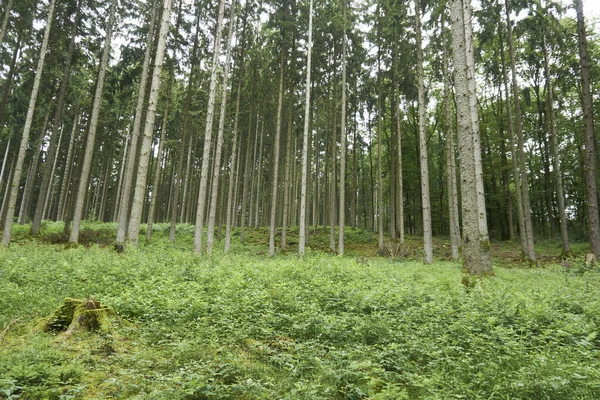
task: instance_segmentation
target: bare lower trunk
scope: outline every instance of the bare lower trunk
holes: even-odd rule
[[[116,0],[112,0],[110,8],[110,15],[106,32],[104,46],[93,104],[84,158],[82,165],[81,173],[73,217],[72,225],[69,242],[73,243],[77,243],[79,238],[80,227],[88,184],[93,154],[96,131],[101,106],[101,102],[106,72],[110,56],[111,39],[112,33],[114,27],[117,2]]]
[[[196,254],[202,254],[203,231],[207,192],[208,179],[210,160],[210,155],[212,140],[212,130],[217,82],[217,73],[219,64],[219,60],[224,13],[225,4],[225,0],[220,0],[216,33],[214,42],[212,67],[205,129],[204,144],[199,191],[197,207],[195,230],[194,247]]]
[[[7,189],[6,193],[10,193],[8,199],[6,220],[3,233],[2,242],[2,246],[9,246],[12,232],[13,220],[17,198],[23,163],[28,142],[40,85],[49,38],[54,12],[56,0],[52,0],[49,6],[48,19],[43,39],[35,77],[22,136],[14,172],[10,189]]]
[[[146,96],[147,79],[150,66],[152,47],[154,32],[156,8],[156,0],[155,0],[151,9],[149,25],[146,41],[146,47],[138,91],[134,122],[131,137],[129,153],[127,157],[127,161],[124,180],[122,184],[121,195],[117,200],[120,204],[118,214],[119,215],[116,242],[119,247],[124,245],[128,229],[130,210],[131,195],[137,158],[138,142],[143,116],[143,109]]]
[[[273,176],[271,198],[270,232],[269,241],[269,252],[270,256],[275,256],[275,239],[277,227],[276,221],[278,185],[279,175],[279,166],[281,134],[281,126],[283,102],[284,84],[285,54],[282,50],[280,62],[280,71],[279,92],[276,127],[274,144],[273,159]]]
[[[224,129],[226,114],[228,94],[229,69],[230,65],[231,55],[232,40],[235,33],[236,16],[235,12],[236,6],[236,1],[234,0],[232,4],[232,8],[229,26],[229,37],[227,43],[225,66],[223,73],[222,92],[221,106],[220,113],[217,140],[213,165],[213,174],[207,232],[207,237],[206,250],[208,254],[212,253],[213,248],[217,210],[217,205],[221,167],[222,150],[223,144]]]
[[[591,252],[598,258],[600,257],[600,222],[598,206],[597,187],[596,179],[595,138],[593,120],[593,101],[592,97],[589,67],[589,63],[582,0],[577,0],[577,28],[579,40],[579,49],[582,84],[582,102],[585,136],[585,175],[586,191],[589,231]]]
[[[171,10],[173,0],[164,0],[159,36],[154,62],[154,66],[146,116],[140,151],[136,182],[127,235],[128,240],[134,245],[138,245],[139,231],[145,202],[146,192],[146,184],[148,173],[150,157],[150,151],[152,140],[159,92],[161,84],[161,76],[166,46],[166,41],[168,33]]]
[[[420,4],[419,0],[415,0],[416,14],[417,52],[418,95],[419,103],[419,140],[421,176],[421,191],[422,201],[423,223],[424,247],[424,264],[431,264],[433,261],[432,229],[431,216],[429,185],[428,155],[425,112],[426,112],[424,80],[423,57],[423,53],[421,39]]]
[[[305,110],[304,131],[303,135],[301,185],[299,235],[299,255],[302,256],[305,254],[306,239],[306,210],[308,170],[308,143],[310,108],[311,71],[312,36],[313,2],[313,0],[310,0],[309,11],[309,24],[308,39],[307,62]]]

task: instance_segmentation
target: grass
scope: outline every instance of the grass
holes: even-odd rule
[[[192,253],[192,227],[180,226],[176,243],[169,243],[167,227],[159,225],[152,243],[117,254],[110,245],[114,226],[91,224],[84,229],[84,246],[66,249],[57,238],[60,225],[47,224],[41,239],[28,238],[25,227],[17,227],[14,245],[0,252],[0,331],[8,327],[0,342],[0,398],[43,399],[94,399],[117,398],[158,399],[525,399],[600,399],[600,298],[599,293],[600,273],[572,259],[568,269],[548,259],[543,268],[514,268],[515,246],[494,242],[495,252],[509,255],[495,260],[497,274],[471,290],[461,286],[461,266],[445,260],[426,267],[420,261],[418,238],[409,238],[411,253],[408,258],[392,259],[372,256],[373,245],[358,232],[349,233],[357,237],[350,255],[341,259],[320,248],[328,245],[327,237],[310,237],[316,247],[300,260],[292,249],[273,258],[265,257],[265,232],[248,230],[248,245],[236,243],[232,253],[198,257]],[[52,313],[66,297],[84,298],[90,295],[112,308],[131,325],[120,325],[110,332],[78,334],[66,339],[65,335],[38,332],[33,328],[38,320]],[[542,243],[538,251],[553,254],[557,243]],[[435,247],[439,260],[445,253],[443,240]]]

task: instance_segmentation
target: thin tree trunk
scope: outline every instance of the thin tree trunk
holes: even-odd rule
[[[425,114],[426,110],[425,97],[423,59],[423,55],[421,35],[421,22],[420,17],[421,9],[419,0],[415,0],[417,59],[418,91],[419,107],[419,145],[421,176],[421,191],[423,219],[424,253],[424,263],[429,264],[433,263],[432,227],[429,186],[428,153],[426,126],[426,118]]]
[[[589,67],[589,62],[582,0],[577,0],[577,29],[579,41],[579,51],[581,71],[582,87],[582,103],[585,134],[585,172],[586,194],[591,252],[595,255],[596,258],[600,257],[600,221],[598,208],[597,185],[596,179],[595,140],[593,120],[593,101],[592,97]]]
[[[115,18],[117,2],[116,0],[112,0],[110,8],[110,15],[107,28],[104,46],[92,109],[84,159],[82,164],[81,175],[78,188],[69,242],[73,243],[77,243],[79,238],[80,227],[88,184],[93,153],[98,120],[99,115],[106,72],[110,56],[111,38],[115,22]]]
[[[136,182],[131,210],[131,214],[127,231],[127,238],[134,246],[138,246],[139,232],[146,193],[146,184],[148,173],[151,146],[152,142],[158,97],[161,84],[161,75],[164,61],[171,11],[173,0],[164,0],[160,29],[154,62],[154,66],[147,109],[138,165]]]
[[[13,0],[8,0],[6,6],[1,28],[0,29],[0,46],[3,44],[4,38],[7,30],[9,17],[10,17],[10,12],[11,12]]]
[[[550,122],[550,141],[552,157],[552,162],[554,175],[559,216],[563,251],[562,252],[562,257],[567,257],[572,253],[570,246],[567,227],[564,196],[562,181],[561,165],[559,157],[558,142],[558,137],[554,112],[553,88],[550,71],[549,57],[545,34],[543,40],[544,62],[544,69],[548,95],[547,101],[548,115]]]
[[[220,113],[216,147],[213,165],[213,174],[207,232],[206,252],[211,255],[213,248],[219,188],[219,183],[221,172],[221,164],[223,141],[226,112],[227,108],[229,72],[231,57],[232,40],[236,32],[236,11],[237,1],[233,0],[231,7],[229,30],[229,35],[227,43],[225,66],[223,73],[222,92],[221,106]]]
[[[269,242],[269,252],[270,256],[275,256],[275,239],[277,228],[276,218],[277,208],[277,199],[279,179],[279,166],[281,134],[281,129],[284,87],[285,51],[281,51],[280,68],[279,93],[274,144],[273,159],[273,175],[271,199],[270,231]]]
[[[512,25],[510,15],[509,0],[505,0],[508,34],[507,39],[509,47],[509,54],[511,67],[513,94],[515,113],[515,124],[517,132],[517,139],[520,170],[522,204],[523,208],[524,230],[520,233],[526,237],[526,255],[529,263],[534,265],[537,264],[534,248],[529,191],[528,178],[526,166],[521,110],[517,75],[516,70],[515,52],[514,48],[512,32]]]
[[[2,165],[0,172],[0,189],[2,186],[2,184],[5,171],[6,163],[8,156],[10,146],[12,138],[12,137],[13,136],[9,137],[6,146],[5,153],[3,158]]]
[[[49,6],[48,19],[43,38],[33,86],[23,132],[11,185],[9,198],[7,206],[7,215],[3,233],[2,242],[2,246],[9,246],[12,232],[13,220],[17,198],[22,169],[30,133],[42,75],[52,22],[54,16],[54,12],[56,0],[52,0]]]
[[[45,197],[44,202],[42,213],[42,219],[45,219],[47,215],[47,211],[50,207],[49,204],[52,193],[54,191],[53,184],[53,180],[57,162],[59,157],[54,157],[51,169],[50,176],[48,184],[50,189],[47,192]],[[59,135],[58,139],[57,148],[60,148],[62,142],[63,130],[63,126],[59,130]]]
[[[201,174],[197,207],[194,244],[194,249],[197,254],[202,254],[202,242],[204,219],[206,204],[207,189],[210,159],[209,158],[211,149],[212,137],[212,129],[214,114],[214,108],[217,82],[218,78],[217,74],[219,61],[225,4],[225,0],[220,0],[216,32],[214,43],[212,66],[207,112],[202,161]]]
[[[257,181],[256,195],[254,227],[256,230],[259,226],[259,218],[261,209],[260,204],[261,194],[262,175],[263,163],[263,154],[262,156],[264,137],[264,130],[265,116],[261,120],[261,125],[259,151],[258,158]]]
[[[233,139],[230,163],[229,185],[227,198],[226,221],[226,230],[224,244],[224,252],[226,253],[230,251],[231,247],[231,233],[233,222],[233,206],[238,204],[234,200],[234,186],[239,175],[237,169],[241,160],[237,155],[238,151],[238,125],[240,106],[242,81],[240,80],[238,83],[234,124],[233,133]]]
[[[302,256],[305,254],[306,239],[306,212],[307,190],[308,152],[308,143],[310,108],[311,71],[312,39],[313,0],[310,0],[309,7],[309,18],[307,58],[306,88],[305,109],[304,131],[303,136],[302,159],[300,211],[299,242],[299,255]]]
[[[345,216],[346,212],[345,195],[346,153],[346,93],[347,69],[346,65],[347,53],[346,35],[347,13],[347,5],[346,0],[344,0],[343,10],[344,20],[344,34],[342,40],[342,76],[341,113],[340,136],[340,163],[339,198],[339,215],[338,219],[339,223],[338,242],[338,254],[343,257],[344,250]]]
[[[72,166],[73,150],[76,137],[78,132],[80,116],[79,111],[79,105],[77,105],[75,111],[72,130],[67,153],[63,175],[62,183],[59,198],[57,220],[62,220],[66,201],[68,196],[69,184],[72,178],[71,168]]]
[[[120,202],[118,214],[118,226],[116,240],[116,245],[122,248],[125,243],[126,236],[128,232],[129,224],[132,189],[137,158],[138,144],[144,110],[144,103],[146,98],[146,94],[154,36],[157,4],[156,0],[154,0],[152,5],[146,42],[146,47],[138,91],[135,114],[125,172],[124,180],[122,184],[121,197],[116,200]]]
[[[445,118],[444,122],[446,135],[446,159],[448,195],[449,219],[449,224],[452,258],[456,263],[459,259],[459,249],[461,241],[458,206],[458,191],[456,177],[456,164],[454,151],[454,134],[451,104],[450,81],[450,70],[448,64],[447,54],[444,50],[443,54],[444,72],[444,104]]]
[[[291,176],[291,167],[292,161],[291,144],[293,139],[292,135],[293,119],[293,102],[290,102],[288,113],[288,123],[286,143],[285,165],[284,180],[284,195],[282,215],[281,247],[282,251],[287,248],[287,230],[289,222],[290,210],[290,198],[291,184],[290,180]]]
[[[166,139],[166,134],[169,111],[170,99],[171,93],[169,89],[169,95],[166,101],[162,124],[161,127],[161,133],[159,141],[153,177],[151,200],[148,214],[147,223],[146,242],[150,242],[152,237],[154,219],[155,221],[156,206],[158,198],[159,190],[160,169],[164,159],[163,153],[164,151],[164,143]],[[173,84],[173,80],[171,78],[171,85]]]
[[[396,214],[398,231],[400,244],[404,246],[405,239],[404,216],[404,198],[403,179],[402,156],[402,144],[401,123],[402,115],[401,117],[400,99],[398,100],[397,115],[397,161],[398,165],[397,176],[397,192],[396,196],[397,206]]]
[[[49,110],[45,115],[39,137],[34,146],[34,152],[26,182],[23,195],[18,219],[18,223],[23,224],[27,223],[30,210],[31,198],[38,176],[38,166],[44,146],[44,138],[46,134],[48,120],[49,118]]]
[[[53,168],[48,168],[48,166],[53,165],[58,151],[58,132],[60,128],[66,93],[69,83],[72,59],[75,47],[75,42],[79,20],[79,11],[76,11],[77,15],[71,29],[71,38],[64,65],[64,70],[58,97],[56,103],[57,104],[52,127],[51,136],[46,159],[46,164],[40,188],[34,217],[31,230],[31,235],[38,235],[40,232],[43,213],[46,202],[46,196],[52,176]],[[80,1],[76,8],[79,10]]]

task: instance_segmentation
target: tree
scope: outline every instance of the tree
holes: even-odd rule
[[[56,0],[52,0],[49,5],[48,18],[41,46],[34,82],[27,111],[27,115],[20,144],[12,180],[10,191],[7,208],[7,212],[2,240],[2,246],[9,246],[12,232],[13,220],[18,191],[25,155],[30,133],[42,75],[44,67],[44,63],[53,19]]]
[[[302,256],[305,254],[306,237],[306,221],[307,217],[306,213],[307,199],[308,146],[310,109],[311,70],[312,40],[313,1],[313,0],[309,1],[309,19],[307,51],[306,82],[304,127],[303,136],[302,159],[300,208],[299,225],[299,255]]]
[[[590,79],[588,48],[582,0],[577,0],[576,4],[577,18],[577,30],[579,41],[579,51],[582,93],[581,102],[582,100],[585,146],[585,175],[586,193],[588,217],[588,224],[591,252],[596,258],[600,257],[600,220],[598,208],[598,195],[597,191],[595,149],[596,144],[594,131],[593,118],[593,104]]]
[[[339,197],[339,222],[338,245],[338,254],[343,257],[344,251],[344,241],[345,219],[346,210],[345,197],[345,184],[346,162],[346,110],[347,70],[346,66],[347,58],[347,40],[346,36],[347,12],[347,0],[343,0],[344,31],[342,49],[342,76],[341,113],[340,136],[340,179],[339,188],[340,192]]]
[[[489,238],[481,231],[480,222],[480,214],[485,214],[485,209],[480,210],[477,189],[477,180],[481,177],[477,174],[475,136],[478,132],[472,127],[477,126],[471,118],[477,118],[477,114],[472,114],[470,97],[472,93],[469,89],[469,79],[476,79],[473,75],[467,74],[470,68],[468,52],[473,52],[473,40],[466,35],[466,25],[472,23],[465,16],[465,9],[470,9],[470,0],[451,0],[449,4],[452,22],[453,52],[455,75],[457,116],[459,135],[461,194],[461,204],[463,219],[463,263],[465,272],[479,277],[493,273],[490,256],[485,254],[490,252]]]
[[[433,261],[433,254],[432,233],[429,182],[428,151],[425,113],[426,113],[423,58],[423,54],[421,34],[422,29],[420,15],[421,9],[419,0],[415,0],[415,20],[416,24],[417,56],[418,92],[419,110],[419,146],[421,177],[421,191],[422,201],[423,223],[424,247],[424,264],[431,264]]]
[[[81,169],[81,174],[78,187],[69,242],[74,243],[78,243],[81,222],[85,201],[91,164],[93,156],[94,145],[105,79],[106,72],[110,56],[111,38],[115,22],[117,0],[112,0],[110,5],[109,18],[107,25],[103,51],[99,69],[90,119],[87,139],[84,157]]]
[[[116,245],[121,248],[124,246],[129,224],[131,192],[137,158],[138,143],[140,130],[143,117],[143,110],[146,97],[147,79],[149,71],[154,37],[154,29],[156,14],[156,0],[151,5],[151,11],[148,23],[149,27],[146,39],[146,45],[142,67],[142,71],[139,83],[133,128],[131,134],[131,141],[127,158],[122,186],[121,195],[116,199],[119,203],[118,222],[116,241]]]
[[[208,178],[210,160],[209,159],[212,141],[212,130],[217,81],[217,73],[218,69],[225,4],[225,0],[221,0],[219,8],[213,52],[213,56],[211,73],[209,95],[207,110],[206,122],[202,160],[201,174],[197,206],[196,217],[194,247],[196,254],[202,254],[202,241],[207,192]]]

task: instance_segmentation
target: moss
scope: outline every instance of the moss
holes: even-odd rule
[[[491,244],[488,238],[484,240],[480,241],[481,248],[486,252],[492,251],[491,250]]]
[[[105,332],[109,331],[113,320],[117,319],[116,313],[110,308],[89,297],[85,300],[68,298],[58,307],[52,315],[42,320],[38,325],[38,329],[45,331],[60,332],[65,332],[69,336],[78,331],[101,331]]]

